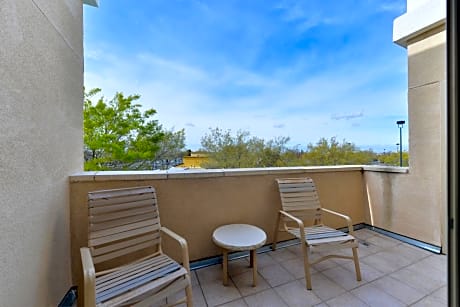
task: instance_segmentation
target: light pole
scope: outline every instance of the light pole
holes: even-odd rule
[[[400,167],[402,167],[402,129],[405,122],[404,120],[399,120],[401,121],[397,121],[396,123],[400,131],[400,138],[399,147],[400,163]]]

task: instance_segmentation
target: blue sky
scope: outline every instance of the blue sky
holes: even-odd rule
[[[235,132],[240,129],[267,140],[280,136],[290,136],[290,146],[304,147],[309,143],[316,143],[321,137],[345,140],[365,149],[370,147],[377,151],[396,151],[400,133],[395,121],[407,119],[407,50],[392,43],[392,27],[394,19],[405,12],[405,0],[299,0],[295,1],[229,0],[162,0],[138,1],[100,0],[99,8],[84,6],[85,88],[102,88],[105,97],[110,98],[118,91],[128,94],[141,94],[140,102],[144,107],[157,109],[156,119],[167,129],[185,129],[187,147],[193,150],[200,148],[200,138],[212,128],[217,127]],[[407,123],[403,130],[403,145],[407,148]]]

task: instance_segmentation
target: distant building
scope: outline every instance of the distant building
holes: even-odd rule
[[[208,160],[209,159],[207,154],[205,153],[193,153],[189,150],[187,155],[183,157],[183,163],[179,165],[178,166],[178,167],[191,168],[202,168],[202,167]]]

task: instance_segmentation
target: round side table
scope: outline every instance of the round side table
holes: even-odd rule
[[[216,245],[222,248],[223,254],[223,284],[228,285],[228,251],[243,251],[250,250],[250,265],[253,269],[253,286],[256,287],[257,274],[256,249],[262,246],[266,241],[266,235],[264,231],[256,226],[245,224],[229,224],[217,228],[213,233],[212,239]]]

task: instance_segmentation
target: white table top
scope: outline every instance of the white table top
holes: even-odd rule
[[[255,249],[262,246],[266,241],[266,236],[265,232],[261,229],[255,226],[246,224],[230,224],[219,227],[215,230],[212,237],[215,244],[226,249],[238,251],[250,250]]]

